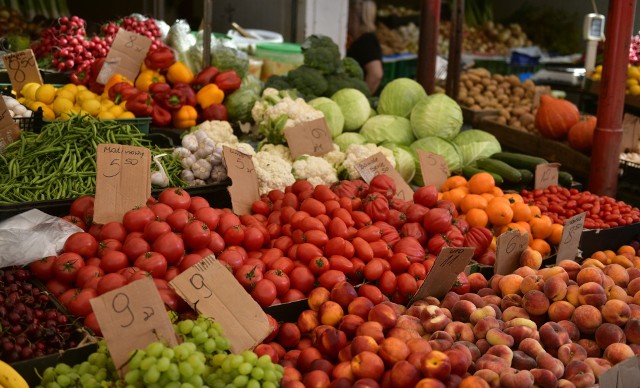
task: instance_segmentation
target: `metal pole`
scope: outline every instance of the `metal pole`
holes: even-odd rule
[[[441,5],[441,0],[421,0],[421,9],[420,32],[418,57],[417,80],[424,87],[425,91],[429,94],[433,93],[435,88],[435,79],[438,39],[439,25]]]
[[[609,3],[608,20],[606,24],[606,41],[604,55],[603,70],[598,100],[597,119],[597,126],[595,130],[589,177],[589,190],[599,195],[606,195],[614,197],[616,193],[619,167],[619,150],[623,134],[622,123],[625,96],[624,92],[627,74],[628,56],[636,4],[636,0],[611,0]]]
[[[451,27],[450,32],[450,39],[446,85],[446,94],[453,99],[457,101],[459,92],[461,55],[463,38],[464,16],[464,0],[454,0],[453,3]]]
[[[211,62],[211,43],[212,21],[213,4],[213,0],[204,0],[204,12],[203,19],[204,23],[203,30],[203,68],[210,66]]]

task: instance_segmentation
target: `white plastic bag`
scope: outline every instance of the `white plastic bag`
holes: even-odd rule
[[[49,215],[37,209],[33,209],[0,222],[0,268],[16,265],[25,265],[44,257],[57,255],[63,248],[65,242],[69,236],[77,232],[82,232],[82,229],[71,223],[58,217]]]

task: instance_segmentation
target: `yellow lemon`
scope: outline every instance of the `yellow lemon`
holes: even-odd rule
[[[63,98],[71,101],[75,103],[75,101],[76,95],[70,91],[66,89],[58,89],[57,93],[56,94],[56,98]]]
[[[635,85],[638,85],[638,80],[634,79],[628,79],[627,78],[626,83],[627,88],[630,88]]]
[[[599,81],[601,78],[601,74],[599,73],[594,73],[596,74],[592,74],[591,79],[597,81]]]
[[[97,98],[96,94],[90,91],[86,90],[84,91],[80,91],[76,96],[76,102],[81,106],[84,101],[91,100],[97,100]]]
[[[71,109],[74,105],[74,103],[70,100],[63,97],[57,97],[54,101],[52,105],[53,112],[57,115],[59,115],[65,112],[71,111]]]
[[[56,91],[55,87],[51,84],[42,84],[35,92],[35,99],[46,104],[51,104],[54,100],[56,95]]]
[[[103,109],[108,109],[116,105],[115,104],[113,101],[109,100],[104,100],[104,99],[100,101],[101,105],[102,105]]]
[[[34,112],[38,110],[38,108],[49,108],[47,105],[42,102],[38,101],[33,101],[27,106]]]
[[[97,116],[97,118],[102,119],[114,119],[116,116],[111,113],[112,112],[106,111],[101,111]]]
[[[36,90],[40,87],[40,84],[35,83],[31,82],[24,85],[20,92],[22,95],[29,99],[34,100],[35,100],[35,94]]]
[[[634,96],[639,96],[640,94],[640,85],[636,85],[638,84],[631,86],[629,90],[630,94]]]
[[[72,112],[62,112],[58,117],[59,120],[66,120],[70,119],[71,115]]]
[[[629,65],[627,74],[628,78],[632,79],[636,79],[640,78],[640,69],[639,71],[638,67],[633,66],[630,66]]]
[[[601,73],[602,71],[602,65],[597,65],[594,69],[596,73]]]
[[[56,115],[55,114],[53,110],[47,106],[44,106],[42,107],[43,111],[43,119],[46,120],[54,120]]]
[[[76,85],[76,88],[77,92],[84,91],[88,90],[86,86],[82,85]]]
[[[118,105],[115,105],[111,107],[108,111],[114,115],[115,117],[119,117],[124,111],[124,109]]]
[[[123,119],[134,119],[135,117],[135,116],[132,112],[126,111],[122,113],[116,118]]]
[[[95,99],[88,99],[84,101],[83,101],[81,105],[81,108],[93,116],[96,116],[101,110],[101,105],[99,101]]]
[[[60,89],[68,91],[73,94],[75,95],[78,91],[78,86],[74,84],[70,83],[71,84],[66,84]]]

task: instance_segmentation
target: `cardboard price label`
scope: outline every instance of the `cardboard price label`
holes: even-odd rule
[[[439,189],[449,176],[450,173],[447,162],[444,157],[424,150],[417,150],[421,171],[425,186],[432,185]]]
[[[496,244],[496,259],[494,267],[494,270],[496,274],[504,275],[513,273],[519,266],[519,260],[522,253],[527,247],[529,239],[528,233],[523,234],[522,235],[518,229],[514,229],[500,235],[497,239]]]
[[[146,55],[152,43],[151,39],[145,36],[130,32],[123,29],[119,29],[114,40],[100,72],[97,77],[97,83],[106,84],[111,77],[116,74],[121,74],[125,77],[131,80],[135,80]]]
[[[301,155],[305,154],[317,156],[323,155],[333,150],[333,142],[324,118],[320,118],[309,122],[305,122],[297,126],[285,128],[284,135],[291,152],[292,157],[295,158]]]
[[[582,213],[578,214],[565,221],[560,244],[559,244],[556,262],[558,263],[563,260],[575,260],[578,253],[578,248],[583,230],[586,213]]]
[[[607,370],[599,376],[599,386],[603,388],[635,388],[640,387],[640,358],[636,357],[630,357]]]
[[[270,334],[270,326],[266,315],[258,304],[243,288],[229,271],[212,256],[208,256],[173,279],[170,284],[182,298],[198,312],[220,323],[224,331],[225,336],[229,338],[233,353],[239,353],[244,350],[252,349],[264,340]]]
[[[135,207],[144,206],[151,194],[150,171],[150,150],[146,148],[115,144],[99,144],[97,151],[97,160],[96,189],[94,209],[94,220],[102,224],[112,221],[121,221],[124,214]]]
[[[228,189],[231,198],[233,210],[236,214],[242,215],[250,213],[253,202],[260,199],[257,175],[252,161],[252,157],[234,149],[224,146],[223,149],[223,155],[227,170],[227,175],[232,179],[232,184]]]
[[[543,190],[550,186],[558,186],[558,175],[560,164],[558,163],[548,163],[546,164],[540,164],[536,166],[535,175],[535,181],[534,188]]]
[[[0,97],[0,153],[2,153],[7,146],[17,140],[20,136],[21,132],[19,126],[13,119],[9,111],[3,98]]]
[[[12,88],[16,93],[19,98],[20,92],[25,84],[33,82],[40,84],[44,84],[32,49],[28,49],[9,54],[3,56],[3,61],[7,70],[10,81],[12,85]]]
[[[449,247],[445,247],[437,257],[433,266],[427,275],[422,285],[410,301],[409,305],[427,296],[432,296],[439,299],[447,293],[454,283],[459,273],[464,271],[473,256],[475,248],[471,247],[463,247],[457,248]]]
[[[174,329],[165,310],[164,304],[152,279],[148,278],[135,281],[128,285],[106,293],[96,298],[91,299],[90,302],[99,324],[116,368],[119,369],[127,363],[133,350],[145,348],[148,344],[159,340],[166,342],[170,347],[178,344]]]
[[[413,191],[400,175],[381,152],[379,152],[357,163],[356,168],[365,182],[370,183],[373,178],[377,175],[383,174],[389,176],[393,180],[396,185],[396,197],[405,200],[411,200],[413,197]]]

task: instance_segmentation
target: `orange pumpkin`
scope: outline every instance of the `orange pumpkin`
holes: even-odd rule
[[[535,125],[544,137],[555,139],[561,139],[565,137],[572,126],[579,122],[580,116],[578,109],[574,104],[567,100],[555,98],[549,95],[543,95],[540,99],[540,104],[536,113],[535,120]]]
[[[592,149],[594,131],[596,126],[597,120],[595,116],[590,115],[586,115],[577,123],[570,128],[568,134],[568,141],[570,146],[575,149],[582,152],[588,152]]]

